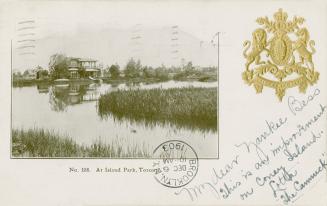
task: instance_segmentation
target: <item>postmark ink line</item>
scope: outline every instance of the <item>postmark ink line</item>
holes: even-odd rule
[[[27,46],[23,46],[16,48],[19,49],[31,48],[35,48],[35,45],[25,45]]]
[[[37,40],[33,39],[25,39],[17,41],[18,43],[25,42],[35,42]]]
[[[35,23],[35,21],[33,20],[24,20],[26,21],[21,21],[17,23],[20,24],[24,24],[31,23]]]
[[[33,52],[22,52],[24,53],[19,53],[19,55],[29,55],[27,54],[35,55],[35,53]]]
[[[35,35],[35,33],[27,33],[23,34],[19,34],[19,36],[24,36]]]
[[[29,26],[31,27],[23,27],[18,29],[18,31],[26,30],[30,29],[34,29],[36,27],[32,26]]]

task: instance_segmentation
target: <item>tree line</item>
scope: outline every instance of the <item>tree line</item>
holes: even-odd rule
[[[134,58],[130,58],[122,70],[117,63],[106,67],[103,71],[103,78],[118,79],[125,78],[129,79],[140,78],[153,78],[163,80],[167,80],[171,78],[180,79],[191,76],[205,76],[205,73],[212,72],[210,73],[216,72],[216,67],[209,67],[198,69],[194,67],[191,61],[184,65],[177,67],[176,66],[166,67],[163,63],[161,66],[155,67],[144,65],[142,65],[140,60],[135,60]],[[50,79],[70,78],[69,68],[70,62],[70,58],[62,54],[55,54],[50,57],[49,66],[49,71],[45,70],[38,66],[38,70],[43,70],[43,75],[48,75]],[[77,71],[82,79],[86,76],[85,68],[81,68]],[[25,71],[22,75],[19,71],[17,75],[15,72],[13,75],[22,77],[25,73],[27,75],[28,71]]]

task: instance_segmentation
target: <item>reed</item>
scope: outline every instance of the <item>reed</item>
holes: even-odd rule
[[[174,124],[181,127],[198,128],[206,130],[217,130],[217,88],[202,88],[189,87],[185,88],[179,88],[163,89],[159,88],[151,89],[142,89],[120,90],[102,95],[99,100],[98,109],[100,116],[112,115],[118,119],[122,119],[126,118],[137,122],[142,121],[148,124],[154,124],[158,123],[169,124]]]
[[[92,145],[88,146],[78,144],[68,136],[62,136],[50,130],[33,128],[28,130],[18,129],[12,129],[12,156],[15,157],[96,157],[119,158],[140,158],[151,157],[148,149],[144,144],[140,146],[136,144],[132,144],[126,145],[126,142],[119,141],[118,139],[113,140],[109,143],[104,143],[99,140],[95,141]]]

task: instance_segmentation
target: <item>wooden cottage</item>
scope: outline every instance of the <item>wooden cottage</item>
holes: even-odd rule
[[[79,58],[71,57],[70,59],[69,66],[70,78],[73,79],[84,78],[82,77],[89,78],[95,78],[99,77],[101,73],[100,68],[98,68],[96,64],[97,60],[92,59],[88,58]]]

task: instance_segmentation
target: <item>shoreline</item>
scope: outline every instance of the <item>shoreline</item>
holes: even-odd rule
[[[80,79],[68,79],[68,83],[87,84],[95,83],[99,82],[99,80],[107,84],[113,84],[134,83],[158,83],[171,81],[171,80],[183,82],[192,82],[196,81],[200,82],[215,82],[216,80],[201,81],[197,78],[172,79],[162,80],[154,78],[137,78],[131,79],[123,78],[119,79],[103,78],[98,79],[100,80]],[[23,87],[39,85],[52,85],[56,83],[52,80],[46,79],[39,79],[41,80],[33,79],[21,79],[17,80],[13,80],[12,83],[12,87]]]

